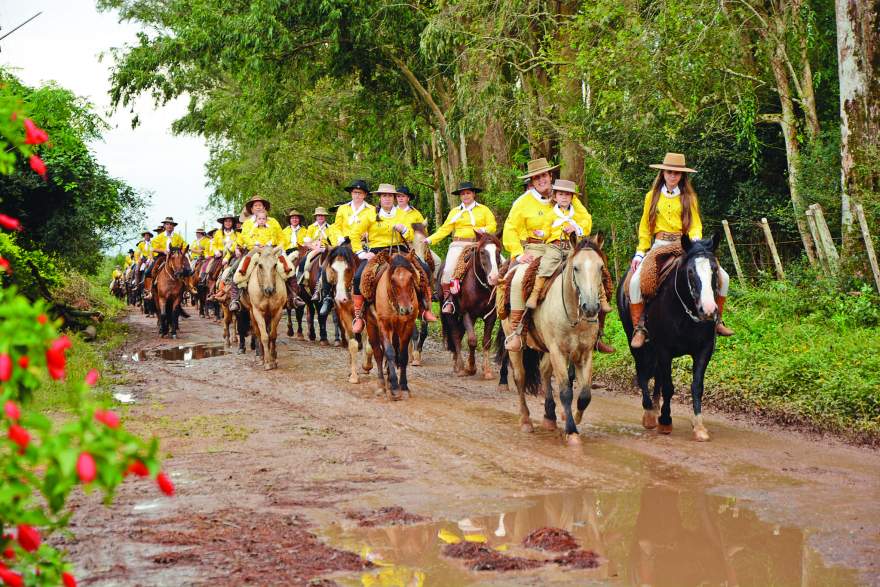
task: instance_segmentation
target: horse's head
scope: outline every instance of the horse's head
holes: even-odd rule
[[[186,268],[186,258],[181,248],[176,247],[172,247],[169,252],[166,261],[167,266],[175,279],[182,279]]]
[[[499,267],[501,263],[501,242],[496,236],[489,233],[483,233],[477,244],[477,252],[475,269],[479,269],[490,286],[497,285],[499,278]]]
[[[696,308],[697,317],[702,321],[715,321],[718,309],[716,302],[717,280],[716,276],[719,265],[715,253],[720,241],[720,236],[717,232],[711,239],[691,240],[687,234],[682,235],[681,242],[685,255],[682,261],[684,268],[689,292]]]
[[[266,296],[274,296],[276,292],[276,286],[275,273],[277,269],[278,257],[285,251],[280,247],[264,246],[256,249],[252,257],[251,262],[253,266],[252,275],[256,274],[257,282],[261,291]]]
[[[574,252],[569,258],[568,262],[571,281],[576,293],[579,312],[588,318],[593,318],[597,316],[600,308],[600,293],[603,287],[602,278],[602,270],[605,263],[602,248],[605,239],[601,233],[593,238],[583,238],[576,246]]]
[[[399,315],[406,316],[414,314],[417,306],[417,285],[415,279],[415,270],[412,264],[403,255],[393,255],[389,269],[389,299]]]
[[[326,273],[326,277],[329,282],[336,285],[336,289],[335,298],[337,302],[344,303],[348,301],[349,294],[348,294],[357,264],[357,259],[353,252],[349,238],[347,236],[342,243],[331,250],[328,256],[329,261]]]

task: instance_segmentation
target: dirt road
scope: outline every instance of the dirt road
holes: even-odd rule
[[[638,397],[597,389],[582,427],[583,447],[566,447],[557,434],[541,430],[529,435],[518,431],[515,394],[498,394],[494,382],[452,376],[448,355],[430,340],[424,366],[410,369],[414,399],[391,403],[375,395],[373,375],[359,385],[347,384],[346,352],[285,338],[279,346],[279,370],[267,372],[253,366],[253,353],[238,357],[211,346],[157,354],[157,349],[220,341],[219,325],[197,318],[183,321],[180,340],[157,339],[153,321],[134,313],[128,317],[132,335],[117,363],[126,380],[116,396],[133,402],[126,409],[126,425],[138,432],[158,435],[179,495],[163,499],[149,481],[126,482],[111,509],[103,509],[94,496],[81,498],[73,523],[78,539],[66,542],[85,584],[116,585],[293,585],[513,585],[577,584],[688,585],[825,585],[880,584],[880,456],[877,452],[786,431],[766,430],[706,414],[713,441],[702,445],[691,441],[688,412],[676,405],[673,435],[666,437],[641,429]],[[551,560],[556,555],[521,545],[528,533],[546,526],[569,530],[581,548],[598,554],[598,567],[580,570]],[[470,570],[477,565],[443,555],[444,544],[468,537],[500,551],[506,558],[542,561],[534,569],[508,572]],[[536,425],[544,409],[536,397],[529,403]]]

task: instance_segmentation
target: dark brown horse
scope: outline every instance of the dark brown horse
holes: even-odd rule
[[[327,331],[327,316],[320,316],[318,310],[319,304],[312,299],[319,286],[318,282],[322,265],[327,257],[328,252],[326,250],[314,258],[302,283],[293,283],[291,289],[299,295],[306,306],[293,309],[289,301],[287,309],[288,328],[287,335],[293,337],[294,331],[291,317],[292,311],[295,312],[297,322],[296,339],[305,340],[303,332],[302,320],[305,319],[308,327],[308,340],[315,341],[317,337],[321,346],[329,346]],[[305,253],[302,246],[300,256],[304,261],[309,249],[305,248]],[[318,327],[318,336],[316,336],[314,322],[317,317]]]
[[[349,382],[355,384],[360,382],[357,372],[358,353],[359,349],[358,335],[353,334],[352,323],[353,315],[352,286],[354,274],[359,264],[359,259],[353,252],[350,242],[347,238],[344,243],[331,250],[326,261],[325,277],[329,283],[334,286],[334,299],[335,309],[348,346],[350,358],[350,371]],[[365,348],[363,368],[367,373],[372,367],[372,357],[369,351]]]
[[[368,308],[366,326],[379,377],[379,389],[385,393],[389,400],[398,400],[403,397],[398,391],[407,391],[411,397],[407,379],[407,371],[409,344],[415,329],[416,318],[420,313],[418,290],[419,269],[414,266],[414,255],[395,254],[391,258],[387,268],[381,274],[375,288],[375,298]],[[386,384],[386,369],[388,380]]]
[[[186,285],[185,276],[188,265],[184,254],[180,248],[172,248],[164,260],[157,262],[152,272],[153,278],[153,299],[155,303],[159,332],[162,337],[168,336],[170,330],[171,338],[177,338],[177,331],[179,327],[179,317],[183,292]]]
[[[444,338],[446,342],[447,349],[453,353],[453,372],[460,375],[476,375],[475,355],[477,346],[477,336],[475,328],[478,319],[483,319],[484,329],[482,340],[483,365],[483,377],[490,380],[493,376],[491,369],[489,355],[492,339],[492,333],[496,319],[495,304],[495,287],[498,283],[501,260],[501,241],[493,234],[483,234],[470,253],[470,259],[461,280],[460,292],[454,297],[455,309],[454,314],[441,314]],[[467,368],[463,364],[461,354],[462,338],[467,333],[469,353]]]

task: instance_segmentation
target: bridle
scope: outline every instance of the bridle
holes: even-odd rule
[[[705,253],[695,254],[693,257],[688,256],[684,258],[684,263],[680,262],[677,264],[675,272],[675,277],[673,281],[675,294],[686,314],[693,322],[697,323],[704,322],[708,322],[708,320],[703,320],[693,313],[680,295],[677,287],[679,270],[682,264],[687,264],[691,259],[695,260],[700,257],[711,258]],[[693,286],[690,279],[686,275],[689,293],[691,297],[691,301],[695,302],[697,296],[693,290]],[[715,288],[713,282],[712,287],[714,293]]]
[[[574,269],[573,271],[575,257],[586,249],[581,249],[573,252],[566,264],[563,274],[563,282],[560,288],[560,294],[565,315],[570,327],[574,328],[579,324],[584,321],[588,323],[598,323],[598,316],[590,317],[584,315],[581,309],[581,291],[576,279]],[[571,286],[574,290],[577,301],[577,307],[576,320],[571,319],[567,306],[565,293],[568,280],[570,280]]]

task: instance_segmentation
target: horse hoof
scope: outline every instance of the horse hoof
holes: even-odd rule
[[[326,347],[330,346],[328,341],[325,338],[324,340],[320,340],[319,345],[319,346]]]
[[[465,374],[468,376],[472,376],[476,375],[477,371],[475,367],[474,369],[469,369],[465,371]]]
[[[708,431],[705,427],[696,427],[693,431],[693,437],[695,441],[700,442],[709,442],[710,438]]]
[[[551,420],[545,417],[542,421],[541,426],[543,429],[551,431],[556,430],[557,426],[556,420]]]
[[[672,424],[659,424],[657,427],[657,433],[667,435],[671,434],[673,428]]]
[[[578,433],[566,434],[566,442],[568,446],[579,446],[583,443]]]
[[[490,371],[484,371],[483,375],[483,379],[486,380],[494,380],[495,378],[494,374]]]
[[[528,433],[532,433],[534,430],[533,426],[530,421],[526,423],[522,423],[520,428],[521,432]]]
[[[359,378],[356,376],[358,375],[351,375],[348,379],[349,383],[354,384],[358,384],[359,382]]]
[[[499,384],[497,387],[497,392],[502,393],[507,393],[511,390],[510,389],[508,384]]]
[[[413,359],[412,363],[411,361],[411,366],[421,366],[421,361],[416,359]]]
[[[245,349],[241,348],[238,348],[236,352],[236,354],[242,355],[245,354]]]
[[[657,428],[657,416],[653,411],[649,410],[645,410],[642,420],[642,424],[644,428],[649,430]]]
[[[288,337],[292,337],[294,335],[294,331],[292,329],[288,329],[287,331],[287,335]]]
[[[333,346],[338,348],[343,347],[343,344],[341,340],[335,340]]]
[[[304,337],[303,333],[297,333],[295,338],[298,340],[304,341],[305,339],[305,335]]]

